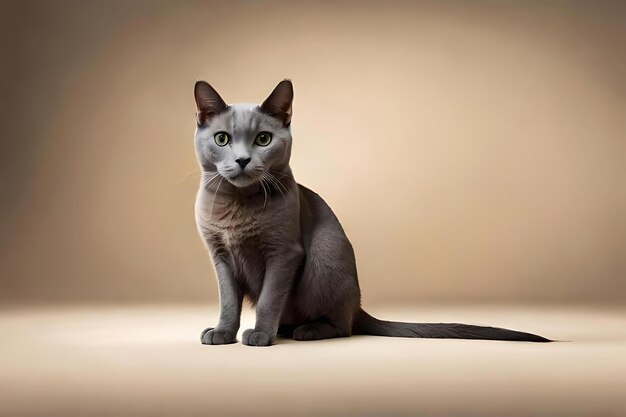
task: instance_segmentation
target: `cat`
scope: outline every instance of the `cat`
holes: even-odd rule
[[[214,88],[205,81],[198,81],[194,88],[196,107],[195,151],[202,173],[195,205],[195,214],[198,230],[212,258],[219,286],[220,312],[217,326],[205,329],[201,334],[201,343],[211,345],[236,343],[243,300],[246,296],[256,307],[256,326],[243,332],[242,343],[251,346],[268,346],[274,344],[277,336],[289,337],[300,341],[364,335],[423,338],[449,338],[549,342],[546,338],[533,334],[499,328],[451,323],[409,323],[385,321],[372,317],[361,308],[361,296],[353,248],[334,213],[319,195],[296,182],[289,164],[292,144],[291,129],[293,86],[289,79],[282,80],[261,105],[241,103],[227,105]]]

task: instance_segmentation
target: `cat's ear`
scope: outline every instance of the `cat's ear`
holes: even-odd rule
[[[194,93],[197,109],[197,122],[200,127],[211,117],[227,109],[227,105],[214,88],[205,81],[197,81],[194,88]]]
[[[283,121],[284,126],[289,126],[291,121],[292,112],[293,88],[291,81],[287,79],[285,79],[278,84],[266,100],[261,104],[260,108],[264,112],[280,119]]]

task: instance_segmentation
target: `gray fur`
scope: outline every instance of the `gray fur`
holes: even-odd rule
[[[253,346],[267,346],[273,344],[278,334],[300,340],[313,340],[363,334],[404,337],[464,338],[505,340],[548,341],[540,336],[504,329],[457,324],[425,324],[390,322],[374,319],[360,308],[360,292],[353,249],[339,222],[328,205],[314,192],[296,183],[289,165],[292,141],[290,129],[293,93],[291,81],[283,80],[262,104],[234,104],[229,106],[208,83],[200,81],[195,85],[195,97],[198,110],[195,149],[202,172],[202,180],[197,194],[195,210],[198,229],[209,250],[217,274],[221,307],[218,326],[204,330],[201,337],[202,344],[219,344],[234,343],[239,329],[242,301],[245,296],[256,306],[256,327],[244,331],[242,343]],[[270,132],[273,138],[268,146],[260,146],[254,142],[258,132]],[[219,147],[214,138],[217,132],[227,132],[231,139],[227,145]],[[242,168],[242,161],[250,161]]]

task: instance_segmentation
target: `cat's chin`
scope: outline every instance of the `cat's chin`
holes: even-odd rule
[[[244,174],[241,174],[235,177],[226,177],[227,181],[236,187],[241,188],[243,188],[248,187],[257,183],[259,179],[248,176]]]

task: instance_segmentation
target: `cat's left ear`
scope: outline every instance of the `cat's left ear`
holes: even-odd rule
[[[278,84],[266,100],[260,106],[261,110],[266,113],[278,118],[283,121],[284,126],[289,126],[291,122],[292,113],[293,87],[291,81],[287,79],[285,79]]]
[[[228,106],[213,87],[205,81],[197,81],[194,88],[194,95],[197,107],[197,123],[200,127],[211,117],[227,109]]]

